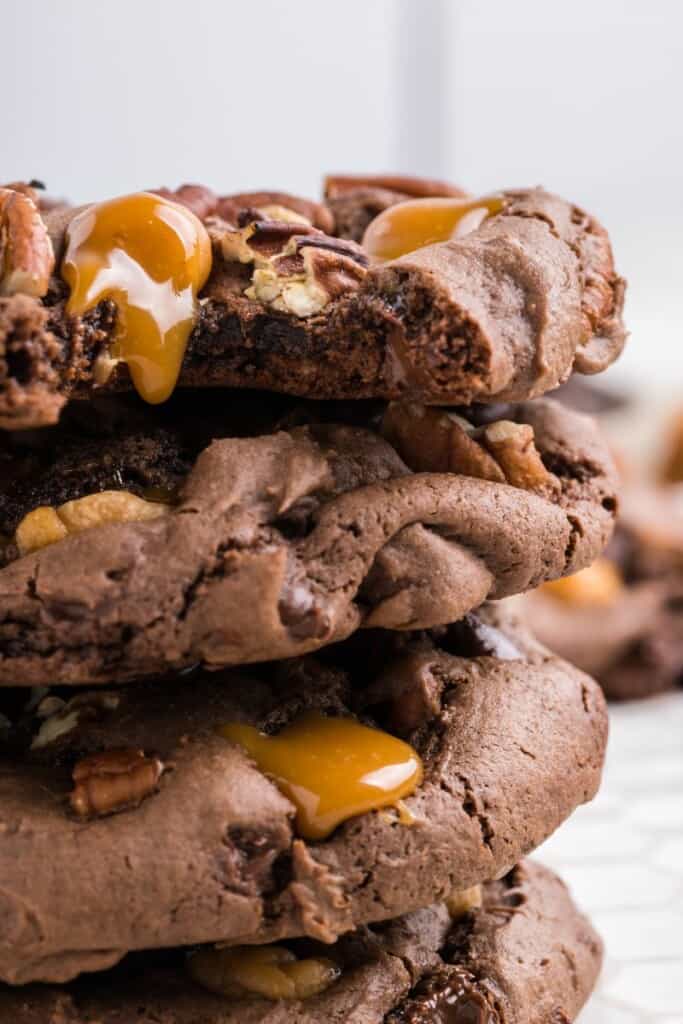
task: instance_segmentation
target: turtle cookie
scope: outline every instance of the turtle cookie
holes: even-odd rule
[[[455,621],[486,600],[521,592],[588,565],[603,549],[611,533],[616,505],[613,463],[592,422],[549,401],[445,410],[409,403],[299,403],[281,397],[217,392],[179,395],[158,412],[110,398],[99,416],[96,403],[72,404],[63,425],[45,433],[3,435],[0,445],[0,532],[6,536],[0,547],[0,584],[0,686],[100,683],[139,679],[202,663],[215,667],[301,655],[348,636],[361,626],[416,630]]]
[[[341,1020],[354,1024],[542,1024],[573,1021],[593,988],[602,962],[602,944],[586,919],[577,911],[560,879],[541,866],[526,861],[497,881],[465,894],[453,894],[450,900],[380,926],[362,928],[329,947],[313,942],[295,942],[276,946],[194,950],[130,956],[117,969],[84,978],[62,988],[33,985],[18,990],[0,986],[0,1015],[16,1024],[39,1024],[58,1020],[63,1024],[173,1024],[323,1024]]]
[[[279,193],[254,193],[219,198],[198,186],[136,194],[85,207],[41,211],[31,189],[0,188],[0,236],[3,240],[0,310],[0,426],[11,429],[54,423],[68,398],[133,387],[152,404],[165,401],[177,385],[260,388],[318,399],[365,398],[408,399],[432,405],[529,399],[552,389],[574,370],[596,374],[617,358],[626,337],[622,319],[624,284],[615,271],[608,235],[596,220],[567,201],[538,189],[502,192],[478,199],[432,196],[390,206],[369,223],[361,244],[335,235],[337,210]]]
[[[359,925],[390,919],[502,874],[549,835],[581,803],[592,798],[599,783],[606,741],[606,712],[600,688],[579,671],[549,654],[496,608],[486,608],[456,624],[431,633],[366,632],[314,659],[151,682],[116,690],[37,692],[6,689],[2,694],[4,758],[0,775],[1,977],[8,982],[59,981],[116,964],[128,951],[218,941],[234,944],[272,942],[303,935],[329,944]]]

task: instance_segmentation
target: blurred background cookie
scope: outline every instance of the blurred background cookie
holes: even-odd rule
[[[630,401],[627,395],[601,391],[595,385],[573,384],[557,393],[566,401],[590,408],[599,417],[618,446],[616,454],[623,475],[623,492],[616,532],[603,557],[578,574],[546,585],[523,599],[529,623],[543,643],[597,678],[610,699],[627,699],[654,695],[683,683],[683,414],[679,413],[661,423],[657,446],[631,456],[629,438],[638,433],[637,401]],[[628,433],[618,427],[625,417],[629,420]]]

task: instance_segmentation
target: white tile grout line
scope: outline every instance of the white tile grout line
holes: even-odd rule
[[[595,803],[579,810],[536,854],[561,874],[573,890],[578,903],[591,916],[607,943],[607,961],[598,989],[576,1024],[683,1024],[683,692],[679,692],[652,700],[611,707],[611,733],[603,787]]]

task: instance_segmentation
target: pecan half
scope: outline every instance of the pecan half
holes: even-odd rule
[[[18,181],[0,185],[0,187],[22,193],[31,199],[42,214],[45,214],[57,208],[65,208],[69,205],[64,200],[50,196],[45,191],[45,184],[41,181],[36,179],[32,179],[27,182]]]
[[[156,194],[164,198],[169,199],[187,207],[201,220],[214,213],[219,199],[212,190],[205,186],[194,184],[186,184],[181,186],[176,190],[170,190],[164,187],[152,190]]]
[[[157,501],[148,501],[128,491],[107,490],[98,492],[67,502],[56,508],[49,506],[39,506],[26,514],[17,526],[14,540],[21,555],[27,554],[59,541],[71,534],[76,534],[109,523],[143,522],[158,518],[169,512],[168,504]]]
[[[36,710],[36,716],[42,723],[31,744],[31,750],[37,751],[61,741],[75,729],[84,723],[96,721],[119,706],[120,696],[116,692],[108,691],[101,692],[92,691],[80,694],[67,701],[50,694],[41,701]]]
[[[36,204],[30,195],[12,188],[0,188],[0,295],[9,296],[18,293],[23,293],[39,299],[46,294],[55,262],[51,241]]]
[[[362,188],[378,188],[416,198],[425,197],[463,197],[468,194],[460,187],[443,181],[413,176],[393,175],[356,175],[330,174],[324,178],[324,195],[328,198],[334,198]]]
[[[480,884],[472,887],[464,890],[453,890],[445,900],[447,908],[452,919],[457,919],[482,906],[482,892]]]
[[[18,181],[7,183],[0,186],[0,188],[18,192],[25,195],[33,201],[36,206],[39,206],[40,198],[39,192],[45,188],[42,182],[33,179],[28,182]]]
[[[188,971],[192,978],[206,989],[217,994],[234,998],[243,998],[247,995],[256,995],[272,1001],[289,1000],[305,1000],[320,994],[338,979],[341,973],[339,966],[329,959],[318,956],[300,959],[288,949],[281,946],[270,945],[226,948],[203,947],[189,956],[187,962]]]
[[[147,756],[140,749],[117,749],[86,757],[77,763],[73,771],[74,788],[70,796],[70,805],[75,814],[84,819],[115,813],[123,809],[137,806],[155,791],[165,766],[159,759]]]

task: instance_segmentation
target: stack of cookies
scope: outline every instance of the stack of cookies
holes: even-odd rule
[[[508,609],[491,602],[588,567],[608,543],[616,510],[614,467],[593,421],[542,397],[575,370],[593,374],[613,362],[623,345],[622,292],[606,233],[589,214],[537,188],[474,198],[444,183],[410,179],[329,178],[324,203],[264,191],[219,198],[203,186],[147,192],[81,208],[44,200],[35,182],[0,189],[0,751],[0,1019],[19,1024],[320,1024],[565,1024],[574,1020],[596,981],[601,942],[552,873],[523,859],[598,788],[607,739],[602,692],[589,677],[541,647]]]

